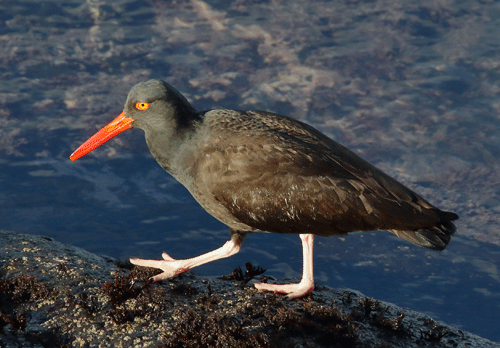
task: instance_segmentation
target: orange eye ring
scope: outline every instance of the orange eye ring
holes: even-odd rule
[[[139,110],[143,111],[149,108],[149,103],[145,102],[137,102],[135,105],[136,109]]]

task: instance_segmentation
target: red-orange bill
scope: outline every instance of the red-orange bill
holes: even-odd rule
[[[135,120],[125,116],[123,112],[107,125],[100,130],[85,142],[75,151],[71,154],[70,159],[74,161],[85,155],[120,133],[127,129],[131,128],[131,123]]]

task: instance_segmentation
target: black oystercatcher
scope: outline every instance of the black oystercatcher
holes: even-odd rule
[[[288,117],[261,111],[212,110],[200,112],[194,109],[180,93],[167,83],[157,80],[150,80],[138,84],[131,89],[122,113],[83,144],[69,158],[76,160],[128,128],[144,129],[147,144],[156,161],[186,188],[207,212],[231,228],[231,239],[218,249],[191,259],[176,260],[163,252],[163,260],[148,260],[132,258],[131,262],[136,265],[158,268],[165,271],[155,277],[155,281],[169,278],[205,263],[236,254],[246,234],[250,232],[269,232],[299,234],[303,247],[303,275],[300,283],[284,285],[255,283],[257,289],[286,293],[290,298],[299,297],[313,290],[313,247],[314,235],[324,236],[341,235],[357,231],[386,230],[417,245],[436,250],[444,250],[456,228],[452,221],[458,218],[456,214],[438,209],[409,189],[365,161],[352,152],[310,126]]]

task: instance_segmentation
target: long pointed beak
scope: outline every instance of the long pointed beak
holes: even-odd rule
[[[131,123],[134,122],[134,119],[125,116],[123,111],[122,113],[107,125],[100,130],[85,142],[75,151],[71,154],[70,159],[74,161],[85,155],[109,140],[120,133],[127,129],[132,128]]]

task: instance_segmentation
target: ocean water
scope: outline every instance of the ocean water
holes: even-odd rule
[[[113,1],[46,1],[0,2],[0,228],[19,232],[46,235],[56,240],[120,259],[135,257],[160,258],[162,250],[177,258],[193,257],[219,247],[229,238],[229,229],[202,210],[187,191],[155,163],[139,130],[126,131],[75,163],[67,159],[74,149],[120,113],[129,89],[137,82],[152,78],[163,78],[185,95],[197,109],[224,108],[266,110],[289,115],[312,125],[399,180],[442,209],[458,213],[457,231],[446,251],[436,252],[416,247],[386,232],[358,233],[345,237],[315,238],[315,279],[318,285],[357,289],[366,295],[426,313],[441,321],[499,342],[500,276],[499,188],[500,184],[500,98],[500,5],[496,2],[375,1],[367,2],[335,1]],[[303,263],[299,237],[264,233],[248,235],[239,254],[195,269],[200,275],[223,275],[248,261],[267,269],[266,274],[279,278],[300,278]]]

